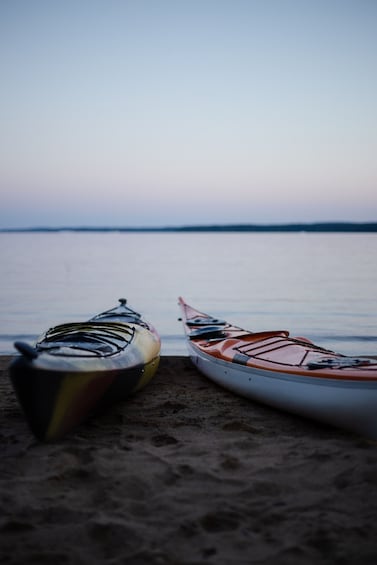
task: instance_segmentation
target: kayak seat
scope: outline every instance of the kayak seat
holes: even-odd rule
[[[227,325],[227,322],[223,320],[215,318],[209,317],[201,317],[197,316],[199,317],[192,318],[188,320],[186,322],[188,326],[206,326],[210,325],[223,326]]]
[[[207,325],[204,327],[199,327],[191,331],[188,335],[189,339],[223,339],[226,337],[226,333],[223,331],[223,327],[220,325]]]

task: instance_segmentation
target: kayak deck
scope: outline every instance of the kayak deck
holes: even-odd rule
[[[287,330],[278,331],[252,332],[243,329],[203,313],[187,305],[181,297],[179,301],[183,314],[186,335],[194,347],[208,355],[232,363],[251,367],[268,371],[313,377],[349,380],[355,379],[368,381],[373,380],[377,381],[377,359],[366,357],[349,357],[321,347],[304,338],[291,337]]]

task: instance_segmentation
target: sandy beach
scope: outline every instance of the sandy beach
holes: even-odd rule
[[[128,401],[115,406],[105,414],[82,425],[58,443],[38,444],[28,429],[6,373],[11,357],[1,357],[0,362],[0,424],[1,446],[0,469],[0,564],[133,564],[137,565],[308,564],[371,565],[377,563],[377,442],[283,413],[238,397],[214,385],[199,374],[186,357],[163,357],[157,375],[145,389]]]

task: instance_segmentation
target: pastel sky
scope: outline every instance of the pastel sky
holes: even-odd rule
[[[279,223],[325,221],[377,221],[377,1],[369,0],[0,0],[0,227],[63,226],[152,226],[224,223]]]

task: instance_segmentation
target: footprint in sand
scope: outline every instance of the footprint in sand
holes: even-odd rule
[[[171,411],[174,413],[180,412],[182,410],[186,409],[187,407],[186,405],[179,402],[175,402],[169,400],[161,404],[161,408]]]
[[[228,422],[221,427],[225,431],[244,431],[252,434],[256,434],[261,433],[261,429],[251,426],[244,422],[236,420],[235,420]]]
[[[177,444],[178,442],[175,438],[167,434],[162,434],[154,436],[151,439],[152,444],[157,447],[158,447]]]
[[[218,532],[232,531],[237,530],[240,522],[240,517],[236,513],[228,511],[221,511],[216,513],[209,513],[203,516],[200,521],[202,528],[206,531],[211,533]]]
[[[236,457],[232,456],[225,456],[222,461],[221,464],[222,468],[226,470],[233,471],[240,468],[241,464],[240,460]]]

